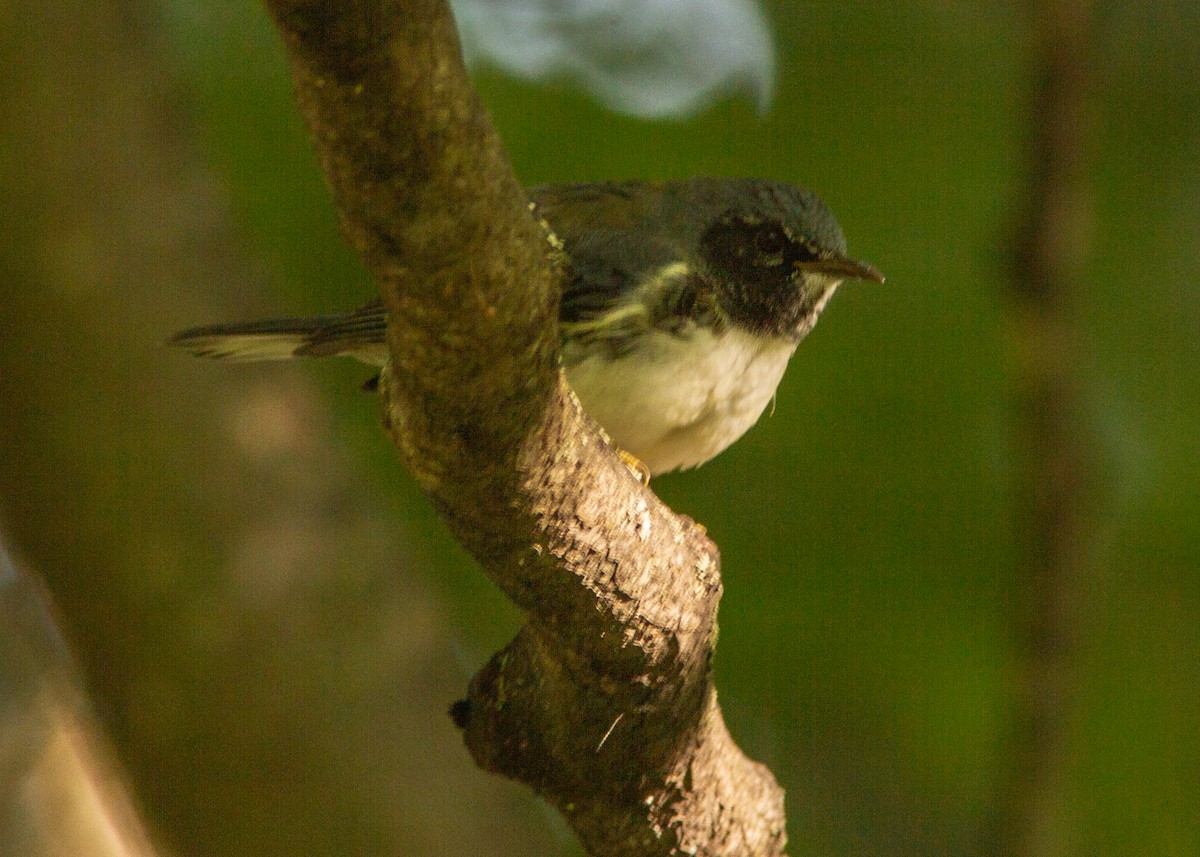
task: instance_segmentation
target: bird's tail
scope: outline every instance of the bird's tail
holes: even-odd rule
[[[187,350],[196,356],[237,361],[259,361],[341,355],[353,357],[371,365],[382,366],[386,359],[386,316],[381,306],[373,304],[355,312],[337,315],[209,325],[189,329],[174,335],[167,344]]]

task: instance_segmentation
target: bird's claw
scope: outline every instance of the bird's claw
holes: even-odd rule
[[[626,466],[644,486],[649,486],[651,475],[649,468],[642,461],[632,454],[623,449],[618,449],[617,451],[622,461]]]

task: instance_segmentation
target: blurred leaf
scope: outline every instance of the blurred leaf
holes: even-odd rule
[[[591,93],[612,110],[642,117],[681,117],[697,112],[719,95],[732,91],[746,91],[764,111],[771,101],[775,68],[774,53],[768,26],[754,0],[455,0],[454,5],[467,59],[496,66],[523,79],[534,81],[570,80]]]

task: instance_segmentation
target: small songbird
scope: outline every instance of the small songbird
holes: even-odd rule
[[[790,358],[842,280],[884,280],[873,266],[848,258],[843,233],[829,209],[811,192],[785,183],[758,179],[696,178],[663,182],[632,181],[533,187],[529,192],[536,216],[544,219],[561,242],[568,263],[561,304],[562,366],[582,405],[619,446],[655,474],[701,465],[741,437],[758,419],[772,399]],[[177,334],[170,342],[201,356],[243,361],[345,355],[379,367],[388,361],[385,310],[378,300],[347,314],[197,327]]]

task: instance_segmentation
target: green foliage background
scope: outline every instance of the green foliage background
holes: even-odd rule
[[[774,412],[737,445],[700,471],[658,478],[653,486],[669,504],[705,523],[723,551],[724,595],[717,683],[732,731],[749,753],[770,765],[787,789],[793,854],[975,854],[985,812],[995,801],[1014,672],[1010,619],[1015,559],[1010,502],[1010,370],[1003,298],[1008,218],[1020,196],[1031,41],[1021,7],[1004,3],[776,2],[769,5],[780,59],[777,96],[766,116],[733,99],[687,122],[645,122],[613,115],[569,87],[524,85],[485,69],[478,83],[523,180],[529,183],[632,177],[762,174],[816,189],[839,216],[853,253],[884,270],[888,284],[845,286],[793,361]],[[1080,855],[1200,854],[1200,454],[1200,299],[1196,276],[1200,253],[1200,6],[1181,0],[1147,5],[1121,0],[1101,5],[1094,97],[1092,257],[1077,302],[1087,412],[1102,440],[1103,485],[1083,622],[1069,794]],[[284,58],[258,6],[211,2],[174,6],[168,20],[208,159],[229,187],[245,242],[276,274],[249,303],[286,315],[348,308],[371,296],[371,286],[343,242],[290,94]],[[425,547],[416,565],[445,607],[444,637],[468,673],[513,632],[518,618],[450,540],[378,431],[375,404],[356,393],[361,367],[316,364],[297,370],[319,376],[340,410],[340,428],[353,439],[362,476],[392,498],[394,519]],[[577,853],[565,833],[560,853]]]

